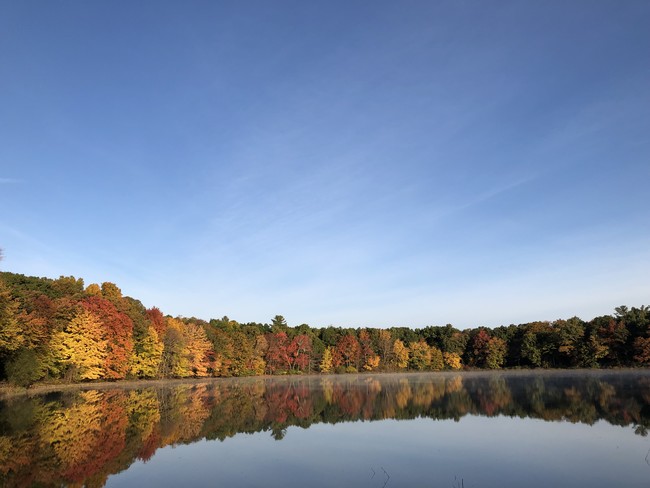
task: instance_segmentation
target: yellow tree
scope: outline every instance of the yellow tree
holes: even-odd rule
[[[88,285],[85,290],[85,293],[89,295],[96,296],[102,296],[102,292],[100,286],[97,284],[93,283],[93,284]]]
[[[375,369],[379,367],[380,361],[380,356],[378,355],[372,355],[368,357],[367,356],[365,364],[363,365],[363,369],[370,371]]]
[[[255,339],[254,354],[250,366],[255,375],[263,375],[266,369],[266,363],[264,359],[266,352],[268,349],[268,343],[264,335],[259,334]]]
[[[409,350],[400,339],[396,339],[393,345],[392,352],[394,364],[397,367],[401,369],[408,367],[409,355]]]
[[[164,337],[164,348],[160,371],[164,377],[170,376],[175,377],[186,377],[191,375],[190,365],[187,357],[184,353],[187,341],[184,332],[184,324],[178,319],[166,317],[166,327]]]
[[[326,347],[323,353],[323,356],[320,365],[320,371],[323,373],[331,373],[333,365],[333,358],[332,351],[331,347]]]
[[[433,370],[442,370],[444,367],[444,359],[441,350],[434,346],[430,346],[430,355],[431,359],[430,364],[430,368]]]
[[[0,278],[0,353],[16,351],[25,341],[25,337],[21,329],[17,320],[17,312],[18,304],[14,301],[8,288]]]
[[[451,369],[461,369],[462,365],[460,355],[456,353],[446,352],[443,355],[444,364]]]
[[[134,353],[132,357],[130,371],[132,375],[143,378],[152,378],[157,376],[162,358],[164,343],[160,340],[156,331],[151,325],[147,331],[140,344],[140,351]]]
[[[107,354],[107,345],[102,334],[101,323],[95,315],[85,309],[80,309],[74,315],[64,330],[55,334],[52,339],[50,346],[56,361],[71,369],[72,376],[81,379],[97,379],[103,377],[104,373],[103,365]]]
[[[196,377],[204,377],[208,375],[208,354],[212,348],[210,341],[208,340],[204,329],[199,325],[192,323],[186,323],[184,328],[184,332],[187,339],[185,348],[183,352],[187,355],[190,372]]]

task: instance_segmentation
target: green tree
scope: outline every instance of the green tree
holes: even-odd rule
[[[41,379],[45,376],[46,371],[46,367],[41,356],[35,350],[29,349],[22,349],[6,364],[6,371],[8,380],[12,383],[21,386],[29,386]]]
[[[488,341],[487,348],[487,353],[485,361],[486,368],[497,369],[503,366],[506,359],[507,345],[505,341],[498,337],[493,337]]]
[[[425,341],[422,339],[419,341],[409,343],[409,356],[408,365],[410,369],[419,370],[424,370],[429,368],[431,363],[431,352],[429,347]]]
[[[430,346],[430,354],[431,358],[430,365],[430,369],[438,371],[444,369],[445,364],[444,357],[442,351],[438,348],[434,346]]]
[[[276,315],[272,320],[272,329],[274,333],[281,332],[285,332],[288,327],[286,320],[282,315]]]
[[[565,364],[571,366],[577,365],[579,361],[579,348],[584,339],[585,328],[582,320],[577,317],[573,317],[567,320],[558,320],[553,323],[553,328],[555,329],[558,336],[557,342],[559,345],[558,351],[560,355],[566,358]]]

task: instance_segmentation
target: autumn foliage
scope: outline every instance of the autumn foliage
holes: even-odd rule
[[[73,277],[39,278],[0,272],[0,371],[6,379],[21,385],[28,385],[45,378],[70,381],[113,380],[128,378],[169,378],[246,376],[268,374],[343,373],[383,371],[436,371],[446,369],[478,368],[591,367],[647,366],[650,362],[650,307],[617,307],[614,315],[598,317],[586,322],[576,317],[548,322],[534,322],[515,326],[459,330],[450,325],[417,329],[394,327],[388,329],[291,326],[278,314],[268,323],[240,323],[227,317],[210,320],[165,316],[157,306],[147,308],[137,300],[127,296],[113,283],[91,284],[85,288],[82,280]]]

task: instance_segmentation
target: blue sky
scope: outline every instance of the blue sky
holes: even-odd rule
[[[41,276],[76,275],[88,283],[113,281],[127,294],[174,315],[267,322],[278,313],[291,324],[355,326],[495,325],[610,313],[619,304],[650,304],[650,3],[643,1],[242,2],[81,2],[0,1],[0,8],[0,246],[4,251],[3,270]]]

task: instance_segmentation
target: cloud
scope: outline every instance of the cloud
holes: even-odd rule
[[[537,179],[538,175],[532,175],[511,182],[476,195],[476,197],[454,209],[454,211],[460,211],[487,201],[499,195],[523,185],[531,182]]]

